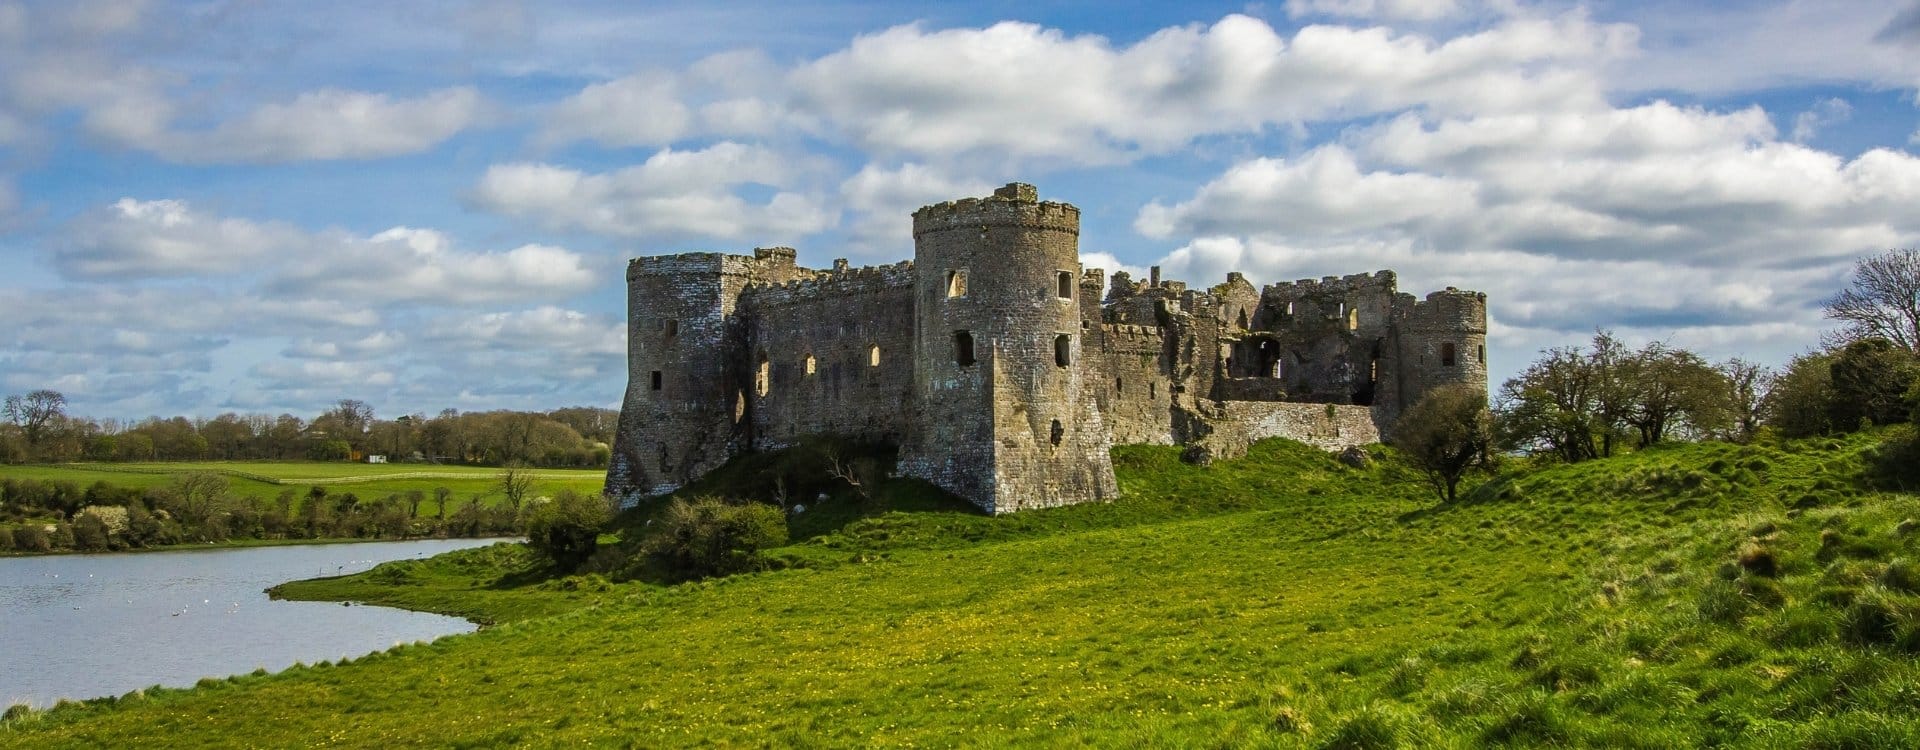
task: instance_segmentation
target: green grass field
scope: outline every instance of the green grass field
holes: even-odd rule
[[[226,475],[235,494],[271,498],[290,488],[303,494],[310,486],[323,486],[333,493],[352,492],[365,500],[418,490],[429,495],[428,508],[435,489],[443,486],[453,491],[455,500],[494,490],[499,468],[421,464],[364,464],[337,462],[205,462],[89,463],[50,465],[0,465],[0,477],[72,482],[83,487],[101,481],[120,486],[143,488],[165,486],[184,473],[211,472]],[[605,470],[529,469],[535,480],[535,494],[551,494],[565,488],[583,492],[599,492],[604,484]]]
[[[1920,498],[1886,489],[1906,480],[1913,461],[1863,437],[1763,446],[1683,445],[1582,464],[1508,473],[1454,505],[1437,508],[1418,481],[1389,465],[1351,470],[1302,445],[1265,441],[1246,458],[1204,469],[1178,463],[1176,449],[1131,447],[1115,451],[1125,500],[992,519],[953,511],[894,512],[809,537],[775,556],[806,567],[671,587],[576,578],[542,581],[524,547],[498,546],[281,588],[295,598],[345,598],[453,612],[501,625],[363,658],[60,707],[1,724],[0,745],[37,748],[111,746],[789,746],[906,745],[1160,747],[1920,747]]]

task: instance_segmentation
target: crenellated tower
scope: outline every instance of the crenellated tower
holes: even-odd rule
[[[1489,382],[1486,354],[1487,314],[1485,293],[1448,288],[1432,293],[1414,304],[1399,329],[1397,347],[1400,364],[1399,409],[1411,408],[1431,388],[1450,383],[1464,383],[1485,391]]]
[[[1094,377],[1084,343],[1087,326],[1081,297],[1087,293],[1078,256],[1079,210],[1070,204],[1039,201],[1033,186],[1015,183],[996,190],[992,196],[921,207],[913,216],[916,274],[914,387],[920,419],[902,449],[901,472],[924,478],[994,513],[1112,499],[1117,493],[1109,452],[1111,440],[1093,396]]]

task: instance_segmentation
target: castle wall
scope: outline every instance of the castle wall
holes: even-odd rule
[[[898,444],[916,413],[912,407],[914,275],[910,262],[890,266],[844,270],[780,284],[748,288],[739,305],[746,325],[745,368],[749,376],[736,392],[751,426],[751,446],[757,450],[791,446],[799,436],[829,434]]]
[[[1159,328],[1125,324],[1104,324],[1095,329],[1098,335],[1101,376],[1095,399],[1105,415],[1114,444],[1171,444],[1173,440],[1170,406],[1172,396],[1165,352],[1166,341]]]
[[[1233,426],[1226,430],[1242,447],[1260,439],[1283,437],[1330,451],[1381,442],[1382,437],[1370,407],[1334,404],[1232,401],[1221,403],[1223,422]]]

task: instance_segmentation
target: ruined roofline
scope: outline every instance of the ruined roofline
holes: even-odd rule
[[[1365,273],[1340,276],[1325,276],[1319,279],[1302,279],[1269,284],[1261,289],[1262,295],[1289,296],[1307,295],[1325,292],[1348,292],[1366,289],[1382,289],[1389,292],[1397,292],[1397,273],[1388,269],[1384,269],[1369,274]]]

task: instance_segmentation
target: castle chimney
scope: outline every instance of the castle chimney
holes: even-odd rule
[[[1026,202],[1037,202],[1037,190],[1035,186],[1026,183],[1012,182],[994,191],[994,198]]]
[[[1156,288],[1160,287],[1161,268],[1156,265],[1150,268],[1150,279],[1149,288]]]
[[[848,259],[843,258],[833,259],[832,269],[835,274],[847,272],[848,267]]]

